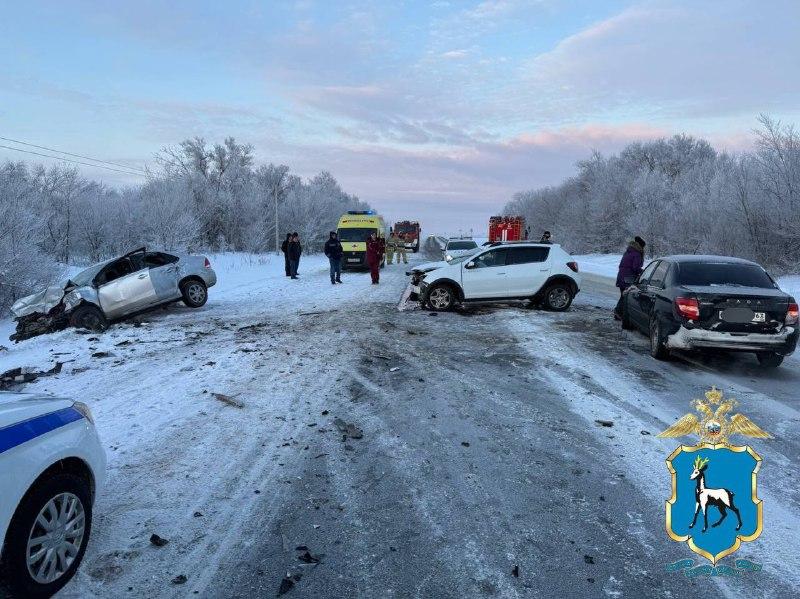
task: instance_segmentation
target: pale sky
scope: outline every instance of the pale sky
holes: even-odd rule
[[[561,182],[592,149],[613,153],[628,141],[682,132],[707,137],[717,146],[733,151],[749,147],[760,111],[800,125],[800,3],[796,0],[655,2],[526,0],[357,2],[304,0],[279,2],[225,1],[46,2],[5,0],[0,25],[0,136],[139,167],[152,163],[158,149],[197,135],[214,142],[228,136],[253,145],[259,162],[283,162],[304,178],[329,169],[346,190],[369,202],[389,219],[420,219],[426,232],[454,233],[474,227],[478,235],[515,191]],[[81,166],[82,173],[115,186],[136,182],[136,177]],[[0,159],[51,161],[0,148]]]

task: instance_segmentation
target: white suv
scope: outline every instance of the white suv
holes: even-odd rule
[[[558,245],[524,242],[501,242],[492,244],[470,255],[452,260],[438,268],[424,272],[413,272],[412,287],[418,282],[418,289],[414,289],[423,305],[437,311],[448,310],[458,303],[518,300],[529,300],[545,308],[556,311],[566,310],[579,290],[581,283],[577,263]]]
[[[1,392],[0,397],[0,597],[6,591],[20,597],[50,597],[66,584],[76,571],[84,555],[90,536],[94,498],[105,477],[106,457],[97,435],[88,406],[79,402],[40,395]]]

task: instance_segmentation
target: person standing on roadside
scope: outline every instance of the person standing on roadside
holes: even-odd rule
[[[290,266],[290,275],[291,279],[298,279],[298,270],[300,258],[302,251],[302,246],[300,242],[299,235],[297,232],[292,233],[290,241],[288,245],[288,254]]]
[[[551,234],[549,230],[545,230],[541,238],[539,243],[548,244],[552,244]]]
[[[646,245],[645,241],[641,237],[637,236],[629,244],[619,263],[618,272],[615,285],[620,289],[620,298],[614,310],[614,317],[619,320],[622,316],[622,300],[624,292],[627,288],[633,284],[637,277],[641,274],[644,261],[644,249]]]
[[[396,241],[397,264],[400,264],[401,256],[404,264],[408,264],[405,234],[401,232]]]
[[[281,246],[281,250],[284,256],[285,264],[285,273],[287,277],[291,276],[289,256],[288,253],[288,246],[290,242],[291,238],[291,234],[287,232],[286,237]]]
[[[330,276],[332,284],[341,283],[341,262],[343,254],[343,248],[340,242],[336,231],[331,231],[329,238],[326,242],[324,248],[324,254],[329,258],[330,268]]]
[[[397,235],[393,230],[390,234],[389,238],[386,242],[386,249],[387,265],[392,263],[394,256],[394,254],[397,249]]]
[[[372,284],[379,284],[379,276],[380,266],[385,247],[373,231],[369,236],[366,242],[366,259],[369,267],[372,280]]]

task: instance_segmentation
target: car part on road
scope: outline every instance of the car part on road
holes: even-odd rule
[[[37,371],[29,368],[19,367],[8,370],[0,374],[0,390],[8,390],[20,385],[31,382],[41,377],[57,375],[62,371],[63,362],[56,362],[53,368],[47,371]]]
[[[74,574],[83,559],[91,529],[92,517],[92,505],[91,486],[88,480],[70,472],[62,472],[42,479],[25,495],[13,517],[6,536],[6,544],[3,554],[3,573],[11,589],[23,597],[50,597],[65,585]]]

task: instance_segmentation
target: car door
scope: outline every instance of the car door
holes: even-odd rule
[[[485,299],[507,297],[507,281],[506,262],[507,248],[495,248],[484,252],[468,260],[462,264],[462,283],[465,299]]]
[[[627,308],[629,317],[633,324],[639,327],[649,327],[649,314],[648,317],[648,322],[644,324],[644,318],[641,311],[641,306],[640,295],[642,292],[658,264],[655,260],[649,264],[633,284],[626,290],[624,298]]]
[[[670,265],[668,261],[660,261],[655,268],[638,295],[639,310],[642,317],[642,324],[646,324],[649,330],[650,317],[653,311],[657,298],[658,294],[663,288]]]
[[[538,246],[529,246],[525,247],[512,247],[507,249],[506,268],[507,291],[510,297],[529,297],[533,295],[542,287],[549,277],[551,268],[550,257],[550,248]]]
[[[126,257],[114,262],[105,267],[98,276],[98,296],[101,307],[108,318],[117,318],[144,308],[154,303],[156,295],[150,276],[149,270],[144,264],[142,260],[134,261]]]
[[[147,252],[144,257],[145,264],[149,269],[150,277],[156,293],[156,301],[159,303],[181,298],[181,294],[178,284],[180,278],[178,257],[162,252]]]

